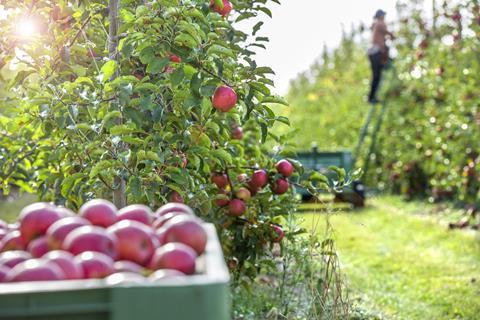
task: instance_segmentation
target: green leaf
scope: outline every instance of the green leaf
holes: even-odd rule
[[[224,46],[222,46],[218,44],[214,44],[207,50],[207,54],[209,55],[228,56],[234,58],[235,56],[235,55],[232,50]]]
[[[102,76],[103,74],[102,81],[104,82],[108,81],[114,75],[116,71],[117,66],[117,62],[114,60],[109,60],[102,66],[101,70]]]
[[[161,72],[167,66],[170,61],[169,57],[166,57],[162,58],[155,58],[151,60],[150,61],[147,66],[146,70],[148,73],[157,74]]]
[[[212,156],[213,156],[224,161],[224,162],[228,164],[232,163],[232,156],[226,150],[222,149],[217,149],[212,152]]]
[[[276,96],[267,96],[262,99],[262,103],[272,103],[281,104],[287,106],[289,106],[288,102],[282,97],[280,96],[274,95]]]
[[[95,165],[90,172],[89,177],[92,178],[93,178],[97,176],[103,171],[110,169],[113,169],[115,166],[115,162],[112,160],[102,160]]]

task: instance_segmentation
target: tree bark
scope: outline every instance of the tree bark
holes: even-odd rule
[[[119,8],[119,0],[109,0],[109,35],[108,39],[109,57],[111,59],[117,61],[117,70],[112,77],[115,78],[118,76],[118,41],[119,20],[118,16]],[[126,206],[126,181],[122,176],[118,175],[115,178],[115,184],[116,188],[113,192],[113,201],[115,205],[119,208]],[[113,106],[119,109],[123,113],[120,105],[118,99],[112,101]],[[119,152],[123,151],[125,145],[121,144],[119,146]],[[117,124],[121,124],[124,120],[119,119]]]

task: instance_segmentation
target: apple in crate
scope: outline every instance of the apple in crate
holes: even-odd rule
[[[36,281],[40,281],[61,280],[66,278],[62,270],[55,264],[47,260],[43,259],[30,259],[25,261],[18,264],[14,267],[8,272],[6,280],[9,282]]]
[[[57,221],[49,227],[46,234],[48,242],[49,248],[54,249],[60,249],[67,235],[73,230],[83,226],[87,226],[92,224],[88,220],[78,216],[69,217],[63,218]]]
[[[31,253],[31,255],[35,258],[39,258],[45,254],[49,250],[47,241],[47,237],[44,235],[42,236],[37,238],[31,241],[27,247],[27,251]]]
[[[129,284],[140,284],[145,282],[145,277],[140,274],[131,272],[117,272],[108,276],[105,280],[106,284],[108,285]]]
[[[56,264],[60,268],[61,268],[65,275],[65,279],[84,279],[84,272],[81,266],[75,261],[75,257],[70,253],[66,251],[60,250],[55,250],[49,252],[45,254],[42,258],[52,262]]]
[[[182,243],[192,248],[196,251],[197,255],[201,255],[205,250],[206,245],[207,241],[207,236],[206,232],[198,219],[194,217],[184,215],[175,217],[168,221],[165,225],[165,242],[168,243],[173,242]]]
[[[117,238],[103,228],[95,226],[83,226],[74,230],[67,235],[62,246],[63,250],[68,251],[75,255],[88,251],[93,251],[102,253],[114,259],[117,257]]]
[[[182,243],[169,243],[161,247],[156,250],[153,256],[150,264],[150,268],[154,270],[163,269],[172,269],[180,271],[187,275],[192,275],[195,271],[196,260],[197,255],[194,249]]]
[[[131,272],[140,274],[143,272],[144,268],[140,265],[131,261],[125,260],[115,261],[114,266],[115,272]]]
[[[21,235],[20,231],[16,230],[15,230],[8,232],[2,239],[0,243],[0,251],[21,250],[27,249],[26,248],[26,244]]]
[[[19,216],[19,220],[20,224],[19,229],[23,240],[27,243],[35,238],[45,234],[47,230],[51,225],[62,217],[56,207],[48,203],[34,203],[23,208]]]
[[[74,261],[83,269],[85,279],[100,278],[104,278],[115,272],[114,267],[114,260],[109,256],[99,252],[88,251],[80,254],[75,257]]]
[[[167,203],[159,208],[155,213],[155,217],[158,218],[171,212],[183,212],[194,216],[195,215],[192,209],[188,206],[184,204],[180,203]]]
[[[5,282],[6,282],[7,275],[10,269],[9,267],[2,265],[0,265],[0,283]]]
[[[158,243],[151,228],[139,222],[130,220],[124,220],[118,222],[107,229],[107,233],[111,235],[112,237],[117,239],[117,253],[119,259],[132,261],[141,265],[145,265],[149,262]]]
[[[96,199],[87,202],[81,207],[79,211],[79,215],[88,220],[94,225],[100,226],[106,228],[114,224],[117,220],[117,210],[116,206],[112,203],[106,200],[100,199]]]
[[[32,258],[31,254],[28,252],[20,250],[13,250],[11,251],[7,251],[0,254],[0,265],[3,265],[8,267],[11,268],[15,267],[16,265]]]
[[[178,278],[185,277],[186,275],[182,272],[177,270],[171,269],[161,269],[156,271],[149,276],[149,280],[155,282],[161,282],[167,279]]]
[[[118,221],[125,220],[133,220],[144,224],[150,226],[152,223],[152,219],[153,213],[150,208],[144,205],[138,204],[134,204],[136,205],[131,205],[123,208],[118,211]]]
[[[154,221],[153,226],[154,229],[158,229],[160,228],[167,222],[171,219],[177,216],[184,215],[191,216],[184,212],[170,212],[158,218]]]

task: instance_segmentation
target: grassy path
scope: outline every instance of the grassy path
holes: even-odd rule
[[[335,214],[331,218],[341,262],[354,296],[360,296],[363,303],[384,315],[386,319],[420,319],[424,320],[435,319],[480,319],[480,235],[462,231],[450,231],[427,217],[418,214],[423,208],[417,204],[404,204],[397,198],[376,198],[369,202],[370,207],[362,211]],[[318,220],[318,215],[305,214],[307,226]]]

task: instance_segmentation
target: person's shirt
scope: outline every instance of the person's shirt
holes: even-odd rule
[[[389,32],[388,31],[385,22],[380,20],[376,20],[373,24],[372,27],[372,47],[375,47],[382,51],[386,48],[386,37]]]

